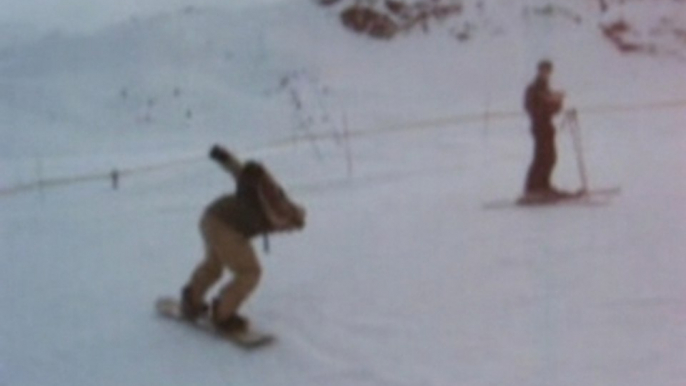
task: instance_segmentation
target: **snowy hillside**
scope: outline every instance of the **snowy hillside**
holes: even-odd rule
[[[489,2],[481,15],[470,9],[459,21],[478,26],[472,38],[462,42],[449,33],[412,34],[386,42],[360,37],[340,27],[336,11],[302,1],[240,10],[188,8],[117,24],[88,35],[55,35],[18,41],[0,52],[0,346],[0,385],[421,385],[526,385],[681,386],[686,376],[686,283],[685,131],[686,65],[674,52],[682,49],[671,33],[639,35],[671,53],[621,53],[602,33],[601,26],[621,18],[631,24],[634,38],[669,15],[669,25],[683,25],[684,2],[663,0],[658,10],[641,18],[639,10],[646,2],[615,3],[603,14],[592,1],[500,1]],[[196,221],[206,203],[233,187],[227,176],[206,158],[207,148],[217,141],[245,156],[261,158],[309,213],[305,232],[275,237],[268,255],[255,243],[266,271],[260,288],[244,312],[279,337],[277,345],[248,354],[228,344],[155,317],[152,306],[157,295],[176,294],[202,253]],[[484,203],[518,196],[531,152],[527,121],[521,113],[521,94],[542,56],[555,60],[554,87],[567,91],[567,107],[577,107],[592,187],[622,186],[622,193],[606,206],[487,210]],[[569,131],[561,130],[555,182],[568,189],[580,186]],[[118,191],[112,189],[106,175],[113,169],[123,172]],[[76,179],[88,182],[51,186]]]
[[[602,20],[594,4],[562,1],[559,7],[575,15],[584,15],[581,25],[558,13],[541,13],[542,4],[495,1],[479,13],[468,7],[461,22],[473,22],[486,30],[463,44],[438,31],[429,39],[419,36],[387,44],[356,38],[340,28],[335,14],[304,3],[236,11],[187,8],[148,19],[128,21],[88,36],[66,36],[55,33],[25,47],[15,47],[0,54],[0,113],[3,157],[10,157],[21,169],[0,170],[4,187],[35,179],[37,164],[44,164],[42,174],[86,173],[150,162],[149,157],[167,159],[180,152],[189,153],[220,137],[239,147],[258,147],[276,138],[342,132],[346,116],[351,131],[455,120],[462,115],[518,111],[522,85],[530,79],[532,66],[543,56],[558,59],[558,85],[567,90],[573,105],[621,105],[678,99],[683,89],[669,71],[655,73],[655,59],[642,56],[623,61],[600,34],[598,24]],[[661,68],[680,70],[681,62],[660,57]],[[657,97],[646,96],[646,88],[661,90]]]
[[[0,23],[0,49],[3,50],[11,49],[15,47],[24,45],[40,37],[40,33],[36,29],[29,25],[22,23]]]

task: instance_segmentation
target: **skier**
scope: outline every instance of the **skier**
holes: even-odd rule
[[[524,107],[531,121],[531,130],[534,140],[534,155],[526,178],[524,199],[530,200],[547,199],[555,199],[567,194],[553,187],[551,183],[551,175],[556,162],[555,129],[552,118],[561,111],[563,105],[564,93],[550,90],[549,81],[553,71],[553,63],[548,60],[542,60],[538,65],[537,75],[533,82],[527,87],[524,98]]]
[[[192,274],[188,282],[181,291],[181,303],[182,313],[185,318],[192,321],[207,314],[209,311],[204,299],[206,292],[220,279],[223,269],[227,268],[233,275],[232,280],[223,287],[212,303],[211,320],[218,330],[230,333],[248,331],[248,319],[238,314],[238,309],[255,289],[261,277],[261,267],[249,239],[261,234],[266,235],[271,232],[303,229],[305,214],[304,209],[292,202],[270,174],[261,164],[253,161],[242,163],[228,151],[219,145],[214,145],[210,151],[209,156],[233,176],[236,181],[236,193],[220,197],[208,206],[201,217],[200,226],[205,248],[205,256]]]

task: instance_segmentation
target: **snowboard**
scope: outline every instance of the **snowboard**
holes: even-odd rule
[[[208,317],[201,317],[194,321],[190,321],[182,316],[180,300],[178,298],[165,296],[157,299],[155,303],[156,312],[162,317],[185,324],[201,331],[215,335],[245,349],[255,349],[269,345],[275,341],[274,335],[256,328],[252,327],[246,331],[233,333],[224,332],[216,329]]]
[[[553,197],[547,197],[539,199],[523,196],[515,200],[501,200],[488,202],[484,204],[484,209],[495,209],[525,207],[544,207],[567,206],[583,206],[590,207],[605,206],[611,203],[612,197],[621,193],[621,188],[617,187],[598,189],[588,190],[582,190],[569,194]]]

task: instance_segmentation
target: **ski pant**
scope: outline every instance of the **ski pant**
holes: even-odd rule
[[[534,152],[532,161],[529,168],[525,185],[525,191],[529,192],[544,191],[552,189],[551,178],[553,169],[557,159],[555,144],[555,133],[553,125],[551,124],[534,125],[531,130],[534,138]]]
[[[201,304],[207,291],[220,279],[225,268],[229,270],[233,276],[230,282],[223,287],[219,294],[213,316],[216,321],[223,321],[235,314],[241,305],[255,289],[261,277],[261,267],[248,237],[242,234],[213,215],[207,213],[202,216],[200,227],[205,247],[205,257],[196,268],[192,275],[189,283],[194,304]]]

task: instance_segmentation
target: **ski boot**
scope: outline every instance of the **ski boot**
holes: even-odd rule
[[[521,205],[551,204],[567,199],[578,198],[583,194],[583,191],[577,192],[569,192],[552,187],[548,188],[532,190],[525,192],[523,196],[518,199],[517,203]]]

